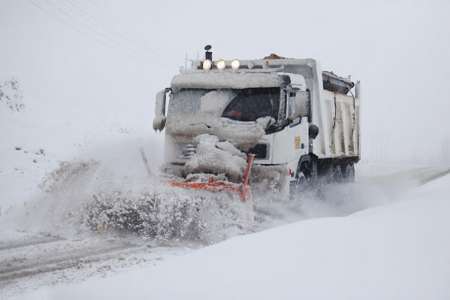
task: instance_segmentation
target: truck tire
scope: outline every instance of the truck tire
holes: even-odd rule
[[[296,180],[294,186],[292,187],[294,191],[299,192],[297,191],[302,191],[313,188],[317,185],[318,181],[318,170],[317,161],[314,159],[310,159],[299,162],[298,170],[296,176]]]

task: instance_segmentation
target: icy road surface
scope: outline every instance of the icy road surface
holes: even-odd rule
[[[157,245],[151,242],[130,238],[92,238],[80,240],[69,240],[48,236],[30,237],[17,241],[3,242],[0,246],[0,299],[28,290],[32,290],[38,287],[43,287],[65,282],[78,282],[89,278],[103,276],[128,269],[136,265],[143,266],[153,265],[164,258],[181,254],[196,248],[195,244],[181,246],[177,244]]]
[[[168,255],[181,251],[183,247],[157,245],[153,243],[131,238],[88,238],[77,240],[71,240],[50,236],[35,236],[7,242],[3,241],[0,245],[0,288],[15,290],[22,288],[28,285],[30,278],[33,278],[35,284],[39,283],[43,284],[67,280],[76,275],[79,279],[97,274],[103,274],[108,271],[113,271],[113,268],[125,267],[161,259],[161,254]]]
[[[0,243],[0,285],[2,296],[9,296],[36,289],[61,283],[84,281],[89,278],[110,275],[137,265],[141,268],[157,264],[164,260],[171,260],[171,256],[184,255],[203,245],[196,243],[163,243],[131,236],[103,236],[68,238],[47,234],[31,234],[24,232],[11,232]],[[343,185],[329,186],[313,197],[304,197],[301,201],[283,202],[264,200],[256,203],[257,226],[250,231],[261,231],[279,225],[316,217],[344,216],[371,207],[391,203],[400,199],[419,186],[435,180],[449,173],[448,169],[426,168],[418,168],[394,172],[383,170],[378,166],[363,166],[361,170],[362,175],[358,183]],[[375,174],[374,167],[379,174],[371,177],[366,174]]]

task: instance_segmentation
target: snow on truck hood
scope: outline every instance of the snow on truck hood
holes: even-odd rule
[[[217,117],[209,114],[200,113],[195,115],[184,114],[184,115],[171,116],[170,122],[167,122],[167,133],[176,140],[181,141],[186,138],[190,140],[196,136],[203,134],[209,134],[217,136],[221,140],[228,141],[243,150],[247,150],[255,145],[265,134],[265,130],[269,123],[273,122],[272,117],[263,117],[258,119],[254,122],[245,122],[235,121],[230,119]]]
[[[229,89],[262,88],[279,87],[284,84],[283,78],[277,74],[271,73],[253,73],[231,72],[225,72],[227,71],[219,72],[210,71],[206,72],[185,73],[177,75],[172,79],[171,86],[174,90],[186,88],[217,89]]]

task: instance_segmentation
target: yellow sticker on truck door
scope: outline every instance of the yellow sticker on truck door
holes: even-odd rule
[[[296,150],[301,148],[301,140],[300,136],[296,136],[294,142],[294,147]]]

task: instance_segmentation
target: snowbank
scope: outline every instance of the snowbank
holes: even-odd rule
[[[43,289],[16,297],[20,299],[97,299],[101,298],[116,299],[229,299],[450,299],[450,225],[449,212],[450,175],[425,185],[406,195],[403,200],[394,204],[367,210],[346,217],[314,219],[280,227],[252,235],[241,236],[187,255],[164,261],[154,267],[134,271],[105,279],[97,279],[82,283]]]

